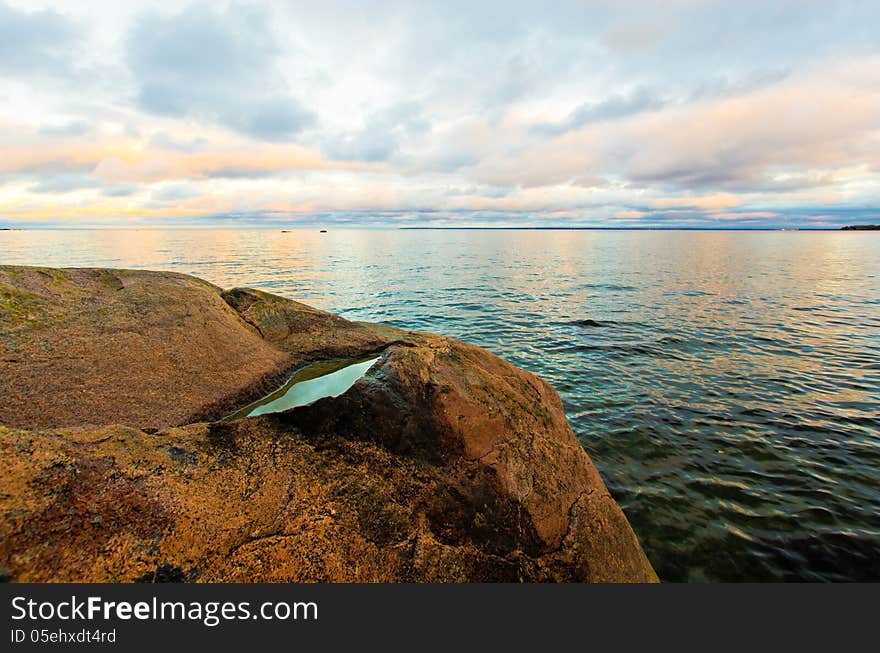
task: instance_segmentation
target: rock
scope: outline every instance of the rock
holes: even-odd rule
[[[39,369],[12,362],[0,381],[0,391],[15,401],[0,413],[0,563],[13,581],[231,582],[336,581],[652,581],[657,579],[635,536],[567,422],[558,396],[546,382],[475,346],[438,336],[351,322],[267,293],[242,288],[226,292],[191,277],[161,273],[2,267],[0,273],[2,344],[19,358],[42,355]],[[381,351],[381,360],[345,394],[285,412],[225,422],[192,421],[241,403],[304,361],[364,354]],[[41,375],[80,375],[79,393]],[[129,344],[154,354],[145,361],[126,349]],[[202,365],[205,381],[186,378]]]
[[[0,266],[0,397],[0,423],[27,428],[50,428],[75,425],[121,423],[141,427],[167,427],[219,416],[275,387],[292,367],[312,359],[346,356],[355,351],[381,348],[393,335],[389,330],[358,325],[293,302],[279,309],[284,300],[256,291],[223,291],[205,281],[179,274],[123,270],[53,269]]]
[[[320,311],[300,303],[257,290],[236,288],[221,293],[222,298],[249,324],[265,339],[290,355],[291,359],[300,362],[308,360],[351,357],[379,350],[396,338],[405,337],[404,333],[391,328],[352,322],[335,315]]]

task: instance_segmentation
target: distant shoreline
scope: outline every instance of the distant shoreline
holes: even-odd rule
[[[780,231],[808,231],[813,232],[838,231],[845,228],[832,227],[820,228],[796,228],[756,227],[752,228],[732,227],[603,227],[530,226],[508,226],[486,227],[465,226],[431,227],[406,226],[397,228],[401,230],[479,230],[483,231],[500,230],[530,230],[553,231],[767,231],[771,232]]]

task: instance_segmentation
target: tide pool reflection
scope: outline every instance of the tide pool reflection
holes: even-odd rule
[[[308,366],[298,371],[286,382],[284,386],[266,397],[238,411],[227,418],[228,420],[279,412],[310,404],[322,398],[339,396],[352,387],[380,358],[373,357],[359,362],[345,361],[322,362]]]

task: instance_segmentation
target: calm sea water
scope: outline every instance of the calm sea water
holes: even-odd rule
[[[539,231],[374,231],[142,230],[138,231],[0,231],[0,262],[57,266],[106,266],[171,270],[197,275],[224,287],[243,285],[269,290],[351,318],[438,332],[479,344],[550,381],[563,398],[571,424],[629,518],[663,580],[880,580],[880,233],[794,232]]]

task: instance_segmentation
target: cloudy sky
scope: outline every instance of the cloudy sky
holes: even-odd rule
[[[828,226],[880,220],[880,2],[749,1],[577,1],[411,2],[324,0],[317,2],[158,2],[0,0],[0,225],[305,224],[680,226]]]

